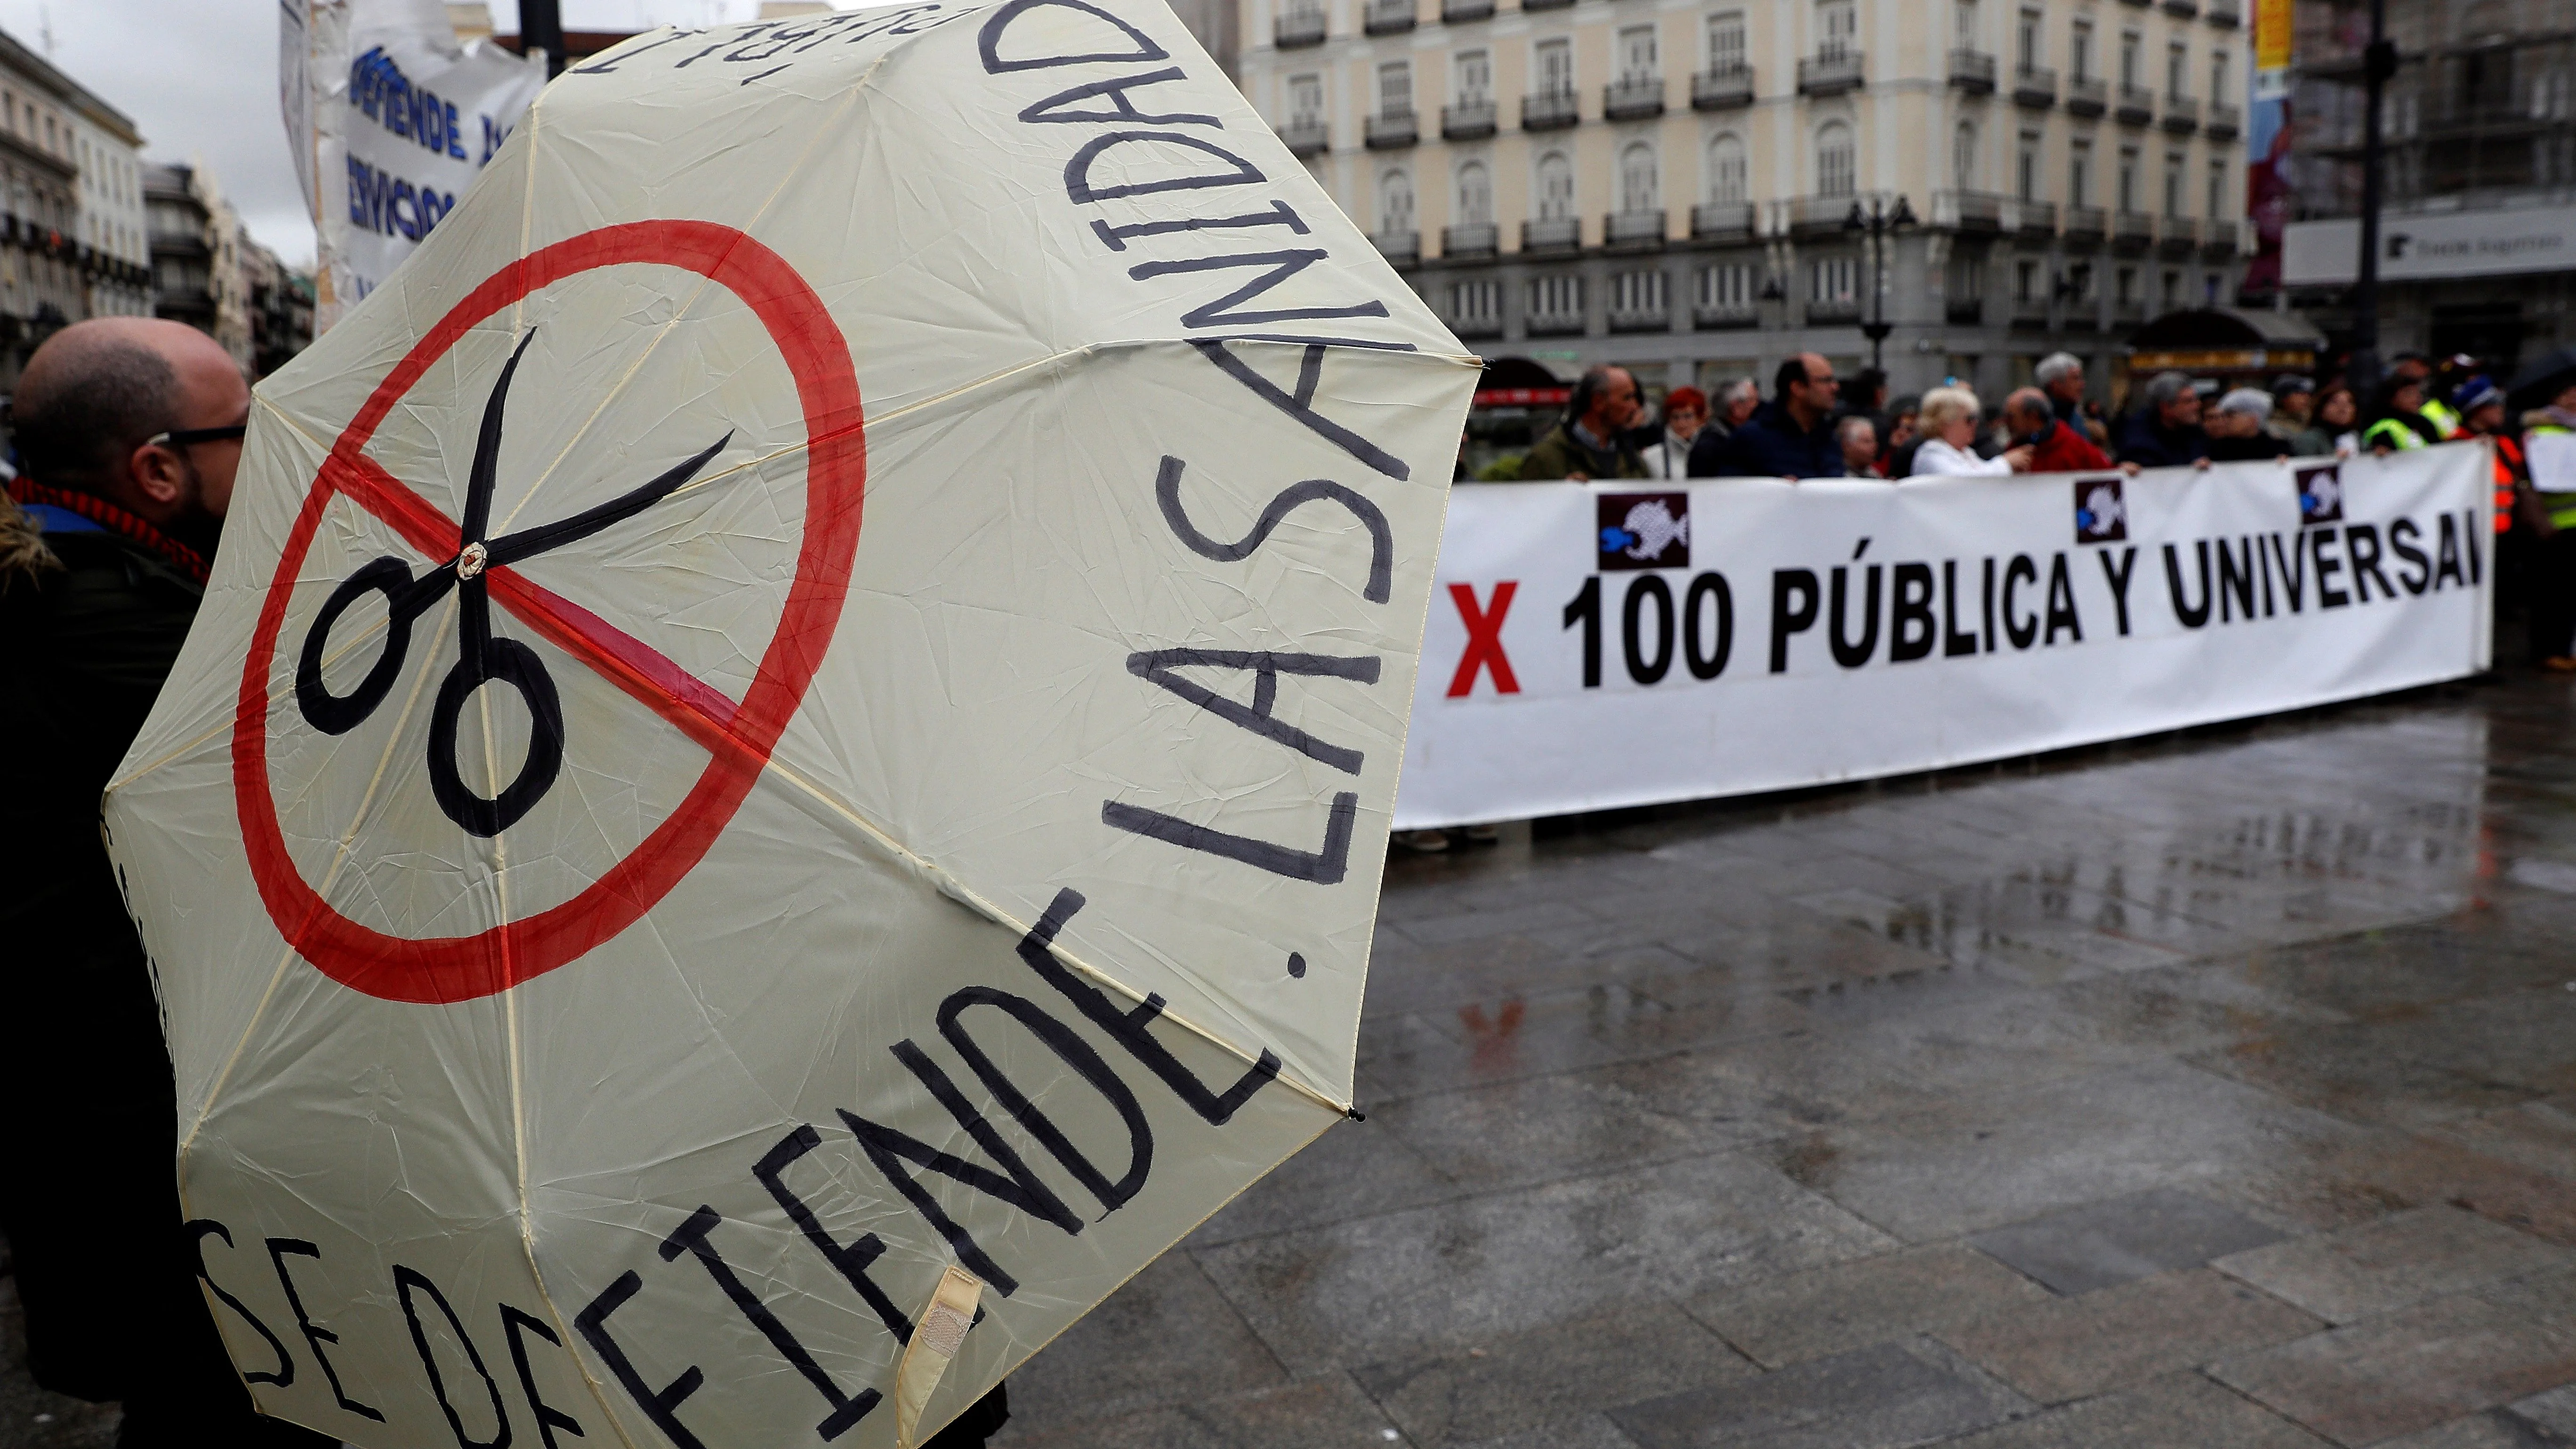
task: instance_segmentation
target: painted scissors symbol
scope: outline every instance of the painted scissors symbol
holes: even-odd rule
[[[521,642],[492,634],[486,573],[590,536],[638,514],[682,487],[729,443],[733,433],[645,484],[615,499],[556,521],[487,539],[507,392],[516,369],[534,334],[528,333],[499,374],[482,418],[455,556],[417,577],[398,557],[379,557],[350,574],[331,594],[309,627],[300,650],[295,687],[299,710],[309,724],[329,735],[344,735],[372,716],[387,697],[407,656],[413,623],[454,588],[459,591],[459,657],[442,682],[431,717],[428,759],[431,788],[444,814],[472,835],[489,839],[523,818],[546,795],[561,769],[566,735],[559,694],[537,653]],[[479,688],[497,681],[517,691],[532,720],[527,752],[515,778],[495,796],[486,797],[465,784],[455,760],[464,706]],[[356,688],[344,695],[333,695],[321,677],[330,631],[343,614],[369,592],[384,595],[389,614],[382,652]]]

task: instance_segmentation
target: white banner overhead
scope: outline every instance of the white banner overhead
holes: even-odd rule
[[[543,55],[519,58],[483,40],[460,48],[440,0],[280,0],[280,91],[284,118],[300,181],[317,230],[317,331],[325,330],[381,283],[457,205],[546,82]]]
[[[2119,475],[1907,482],[1714,480],[1671,491],[1573,483],[1459,487],[1451,499],[1396,816],[1399,829],[1515,819],[1863,779],[2034,752],[2300,707],[2463,676],[2487,666],[2490,499],[2484,450],[2461,444],[2336,465],[2317,459]]]
[[[2458,277],[2562,272],[2576,261],[2576,206],[2422,214],[2389,214],[2383,218],[2378,273],[2383,281],[2429,280]],[[2357,278],[2360,223],[2356,218],[2291,223],[2283,230],[2283,279],[2291,285],[2344,285]]]

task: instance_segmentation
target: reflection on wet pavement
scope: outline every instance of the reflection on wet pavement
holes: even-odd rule
[[[1399,860],[1390,868],[1359,1053],[1361,1124],[1344,1124],[1218,1216],[1015,1377],[1009,1446],[1502,1445],[1586,1449],[1703,1445],[2576,1445],[2576,951],[2576,713],[2565,685],[2519,683],[2428,692],[2268,722],[1873,786],[1506,829],[1502,847]]]

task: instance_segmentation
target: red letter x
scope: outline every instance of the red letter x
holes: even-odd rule
[[[1501,644],[1500,631],[1517,587],[1516,581],[1502,581],[1495,586],[1490,611],[1480,610],[1471,584],[1453,583],[1448,587],[1468,633],[1468,641],[1447,693],[1452,698],[1469,695],[1480,670],[1489,669],[1498,693],[1519,693],[1517,682]]]

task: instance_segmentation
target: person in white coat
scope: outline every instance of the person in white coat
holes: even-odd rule
[[[1708,420],[1707,398],[1696,388],[1685,386],[1673,389],[1664,399],[1661,437],[1639,449],[1650,478],[1658,480],[1679,480],[1688,477],[1687,465],[1693,443]]]
[[[2015,447],[1992,459],[1980,458],[1974,450],[1981,406],[1973,393],[1961,388],[1940,388],[1924,395],[1918,422],[1925,438],[1914,455],[1911,477],[1940,476],[2001,476],[2027,470],[2031,454],[2029,446]]]

